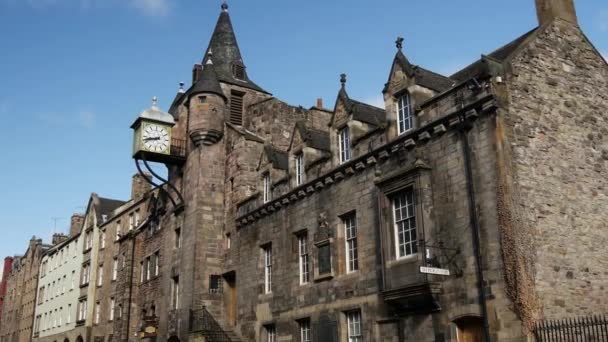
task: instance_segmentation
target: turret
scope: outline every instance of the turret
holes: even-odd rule
[[[206,64],[203,67],[195,84],[188,90],[186,104],[189,111],[189,123],[188,134],[193,143],[197,146],[204,145],[212,145],[218,142],[222,138],[224,129],[226,101],[227,100],[218,81],[212,59],[208,56]]]

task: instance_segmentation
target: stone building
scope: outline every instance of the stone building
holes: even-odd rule
[[[6,257],[4,260],[3,268],[2,277],[0,280],[0,322],[2,318],[2,312],[3,306],[5,299],[7,285],[7,281],[12,265],[13,261],[13,257]]]
[[[35,301],[37,296],[38,274],[42,257],[44,253],[50,246],[42,243],[42,240],[34,236],[29,242],[28,248],[23,256],[18,256],[14,257],[10,270],[6,279],[6,294],[4,297],[3,312],[0,324],[0,340],[3,342],[27,342],[31,341],[34,316]]]
[[[122,323],[128,322],[137,308],[135,304],[131,305],[128,299],[123,298],[123,295],[128,294],[130,289],[122,287],[121,280],[124,274],[131,274],[133,270],[131,252],[121,247],[134,231],[139,231],[146,221],[147,213],[147,207],[150,185],[139,175],[135,175],[132,180],[131,199],[108,212],[105,220],[99,226],[99,241],[94,247],[96,256],[94,265],[96,269],[94,299],[89,301],[93,308],[92,341],[97,342],[106,341],[123,340],[118,332]]]
[[[143,241],[136,257],[142,262],[159,252],[158,279],[148,280],[148,266],[142,267],[145,277],[136,296],[144,318],[153,312],[151,335],[139,335],[145,339],[211,341],[220,334],[233,340],[254,341],[444,341],[523,341],[537,320],[604,312],[607,257],[600,244],[606,240],[602,207],[606,205],[606,117],[608,106],[608,65],[578,27],[573,0],[537,0],[538,26],[448,78],[412,63],[403,51],[403,39],[397,39],[397,51],[383,90],[385,106],[380,109],[350,98],[345,74],[333,108],[291,106],[277,99],[253,81],[241,55],[225,2],[202,62],[193,66],[192,87],[178,93],[169,111],[173,116],[172,139],[187,141],[185,158],[168,160],[169,180],[183,197],[183,206],[165,202],[164,211],[153,211],[149,221],[158,220],[163,233]]]

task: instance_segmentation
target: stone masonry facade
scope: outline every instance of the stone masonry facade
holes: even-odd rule
[[[608,171],[608,65],[579,28],[573,0],[535,0],[540,25],[448,77],[414,64],[406,57],[401,37],[383,90],[384,108],[377,108],[349,97],[347,75],[341,75],[337,99],[331,108],[292,106],[274,97],[252,80],[238,46],[227,3],[223,4],[213,35],[200,63],[192,67],[192,86],[179,90],[167,114],[153,106],[136,119],[145,121],[153,113],[171,124],[172,146],[167,156],[137,149],[133,156],[167,164],[168,182],[156,175],[143,174],[133,177],[131,200],[124,202],[92,196],[85,217],[77,217],[83,230],[71,228],[84,242],[79,304],[86,303],[76,329],[67,339],[84,342],[129,341],[350,341],[530,341],[537,321],[606,313],[608,256],[604,253]],[[28,341],[32,323],[13,321],[19,313],[11,292],[19,286],[10,272],[1,323],[0,342]],[[23,258],[14,260],[12,269],[43,254],[40,241]],[[33,290],[23,303],[35,303],[37,276],[22,277]]]

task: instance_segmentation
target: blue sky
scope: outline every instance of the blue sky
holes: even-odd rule
[[[0,163],[0,224],[3,234],[0,243],[0,256],[23,253],[31,236],[36,235],[48,240],[55,228],[53,218],[57,218],[57,231],[66,231],[71,213],[83,210],[92,191],[106,197],[125,199],[129,197],[131,176],[136,171],[130,156],[132,131],[128,128],[139,112],[150,106],[152,96],[158,96],[160,106],[167,110],[181,80],[190,82],[192,64],[201,60],[218,15],[221,1],[169,0],[0,0],[0,117],[3,123],[0,138],[4,155]],[[276,96],[294,105],[312,106],[318,96],[324,98],[326,106],[332,107],[339,88],[339,73],[348,73],[348,90],[351,97],[377,104],[395,52],[394,41],[399,34],[405,37],[405,52],[412,62],[448,75],[534,27],[536,20],[533,0],[404,1],[320,0],[296,1],[274,0],[231,0],[228,5],[249,74],[253,80]],[[598,49],[608,55],[608,3],[604,0],[578,0],[577,7],[581,26]]]

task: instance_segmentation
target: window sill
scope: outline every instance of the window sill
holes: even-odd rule
[[[394,265],[416,263],[418,262],[418,254],[408,256],[399,258],[400,259],[391,260],[387,262],[387,266],[390,267]]]

